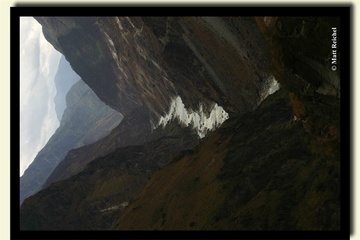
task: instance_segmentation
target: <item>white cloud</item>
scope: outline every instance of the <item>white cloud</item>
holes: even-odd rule
[[[59,123],[56,116],[54,102],[53,100],[56,93],[54,78],[59,65],[61,54],[54,49],[51,44],[47,42],[42,33],[41,26],[36,20],[31,17],[22,17],[20,20],[20,176],[31,163],[58,127]]]

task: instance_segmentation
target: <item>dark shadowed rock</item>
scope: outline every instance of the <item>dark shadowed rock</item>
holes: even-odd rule
[[[265,42],[254,18],[232,18],[210,17],[206,18],[188,17],[94,17],[90,18],[62,17],[35,17],[43,27],[43,31],[46,38],[58,50],[63,53],[73,68],[104,102],[125,115],[143,104],[147,107],[151,119],[156,126],[159,117],[167,112],[173,98],[180,96],[187,107],[195,110],[202,101],[205,105],[215,102],[224,107],[227,112],[246,112],[258,105],[270,74],[268,67],[268,56]]]

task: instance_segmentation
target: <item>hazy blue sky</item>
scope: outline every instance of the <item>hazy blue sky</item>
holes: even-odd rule
[[[54,49],[51,44],[47,42],[42,33],[41,26],[36,20],[31,17],[25,17],[20,19],[20,176],[33,160],[59,126],[59,122],[56,116],[54,102],[53,100],[56,93],[54,78],[57,71],[61,54]]]

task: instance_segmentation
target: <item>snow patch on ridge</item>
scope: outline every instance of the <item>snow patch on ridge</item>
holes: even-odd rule
[[[266,88],[262,97],[262,100],[266,99],[268,96],[274,93],[280,89],[280,85],[272,75],[268,80],[268,82],[266,86]]]
[[[194,111],[186,109],[184,105],[180,96],[178,96],[172,100],[170,108],[168,114],[160,118],[158,126],[162,125],[164,128],[171,120],[178,119],[179,123],[180,123],[186,126],[190,126],[197,131],[199,138],[202,138],[206,136],[207,132],[211,131],[219,127],[223,122],[229,118],[228,113],[220,106],[215,103],[208,117],[204,111],[201,103],[198,111]]]

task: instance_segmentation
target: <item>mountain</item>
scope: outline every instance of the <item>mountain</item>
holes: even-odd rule
[[[73,68],[104,102],[124,115],[124,119],[109,135],[90,145],[70,151],[47,180],[47,188],[26,199],[20,209],[20,228],[24,230],[145,230],[318,230],[335,231],[341,229],[340,188],[340,143],[342,134],[340,108],[341,92],[340,71],[331,71],[331,30],[340,24],[339,18],[317,17],[276,17],[35,17],[42,26],[45,37],[58,50],[62,52]],[[338,51],[339,63],[342,53],[339,47]]]
[[[301,123],[293,121],[293,111],[289,97],[283,90],[269,97],[262,106],[251,112],[227,121],[194,149],[155,173],[138,196],[125,207],[119,218],[114,230],[262,230],[266,229],[277,230],[339,230],[340,200],[339,138],[317,139],[308,134]],[[318,105],[319,109],[330,112],[334,109]],[[334,116],[333,121],[339,121]]]
[[[111,17],[34,17],[42,25],[45,38],[59,51],[65,56],[76,73],[91,87],[101,100],[125,116],[138,107],[143,105],[147,107],[151,119],[154,125],[158,124],[159,118],[168,112],[172,100],[179,96],[187,108],[196,110],[201,102],[204,106],[204,110],[208,111],[214,102],[221,106],[229,113],[241,113],[254,109],[262,99],[266,86],[272,81],[269,51],[266,47],[266,43],[254,18],[248,17],[241,18],[236,17]]]
[[[60,60],[58,70],[56,74],[54,79],[56,88],[57,91],[54,99],[55,105],[55,109],[59,122],[61,121],[63,113],[66,108],[66,95],[75,82],[79,80],[80,78],[72,69],[70,65],[66,60],[64,56],[62,56]]]
[[[59,164],[45,182],[44,187],[48,187],[53,183],[65,179],[82,171],[86,166],[89,163],[97,158],[107,155],[119,148],[127,146],[140,145],[163,136],[171,136],[174,132],[161,131],[161,128],[154,131],[151,127],[150,120],[146,108],[140,107],[130,114],[124,117],[121,123],[107,136],[94,143],[75,149],[70,150],[63,160]]]
[[[71,87],[66,97],[67,107],[65,110],[59,127],[54,134],[49,140],[20,178],[20,205],[24,199],[40,190],[48,177],[58,164],[65,156],[69,150],[80,147],[84,145],[92,143],[107,135],[109,131],[118,125],[122,119],[122,115],[101,102],[93,92],[81,79]]]
[[[145,230],[217,230],[259,230],[263,229],[282,230],[320,230],[325,229],[338,230],[339,224],[340,207],[339,137],[324,135],[321,139],[308,133],[302,123],[293,120],[293,107],[289,96],[283,89],[267,98],[259,108],[246,114],[234,117],[226,122],[195,147],[192,138],[184,142],[184,129],[178,129],[178,134],[166,137],[162,137],[139,146],[131,146],[120,148],[105,156],[94,160],[79,173],[63,181],[58,182],[26,200],[21,207],[21,220],[20,225],[22,229],[53,230]],[[331,107],[318,104],[317,108],[329,113],[333,111]],[[179,125],[173,123],[161,131],[166,131]],[[334,116],[331,121],[340,121]],[[181,152],[180,149],[189,149]]]
[[[122,147],[115,150],[109,154],[95,159],[85,167],[80,173],[65,180],[54,183],[37,194],[26,199],[21,207],[21,220],[20,225],[21,229],[54,230],[103,230],[112,228],[122,210],[142,189],[153,172],[156,171],[171,160],[174,156],[183,154],[182,150],[190,148],[198,142],[198,138],[188,129],[181,128],[178,124],[172,123],[164,129],[159,129],[158,131],[172,132],[171,136],[164,136],[148,142],[142,145]]]
[[[81,171],[85,165],[97,157],[104,156],[119,147],[143,143],[155,137],[150,133],[173,118],[189,115],[190,127],[197,128],[197,132],[204,137],[210,128],[216,127],[228,117],[227,113],[244,112],[254,108],[268,93],[268,86],[276,82],[269,73],[266,61],[262,59],[267,56],[264,41],[255,21],[250,18],[169,18],[148,17],[140,18],[116,17],[109,18],[99,17],[62,17],[56,18],[34,17],[42,24],[44,35],[56,49],[62,52],[73,68],[94,91],[101,100],[121,113],[127,118],[137,112],[143,116],[139,120],[143,123],[140,128],[127,128],[127,120],[104,140],[89,146],[71,151],[54,171],[46,182],[45,186],[68,177]],[[212,126],[205,126],[206,119],[210,119],[211,112],[216,108],[220,114],[213,113],[218,122]],[[217,41],[209,41],[198,34],[207,34],[209,38],[213,38]],[[226,50],[229,54],[212,51],[220,48]],[[234,67],[234,57],[239,65]],[[226,111],[225,115],[221,116],[221,111]],[[242,33],[242,28],[248,29]],[[243,67],[244,71],[238,69]]]

